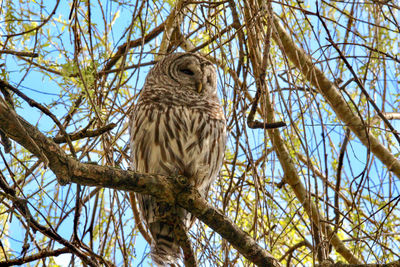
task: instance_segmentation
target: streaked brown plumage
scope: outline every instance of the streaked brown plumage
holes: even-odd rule
[[[145,83],[131,117],[131,137],[132,167],[139,172],[172,175],[180,174],[188,177],[190,182],[206,197],[210,186],[217,176],[221,166],[226,142],[226,128],[224,115],[217,94],[216,72],[214,67],[210,62],[200,55],[191,53],[176,53],[165,57],[152,68],[146,78]],[[138,195],[138,199],[141,215],[153,238],[151,253],[153,261],[159,265],[175,263],[180,254],[180,249],[175,240],[171,224],[166,223],[162,218],[173,216],[181,221],[189,229],[193,221],[186,211],[179,207],[167,207],[161,206],[149,195]]]

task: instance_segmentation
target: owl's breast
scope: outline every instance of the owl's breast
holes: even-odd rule
[[[203,109],[199,108],[192,108],[185,106],[176,106],[152,105],[146,104],[135,108],[136,111],[132,117],[131,128],[131,145],[134,168],[138,171],[168,175],[176,175],[178,174],[187,176],[193,184],[198,186],[200,191],[204,191],[215,178],[219,171],[224,153],[226,139],[225,120],[223,116],[222,109],[219,115],[215,116],[215,112],[207,108]]]

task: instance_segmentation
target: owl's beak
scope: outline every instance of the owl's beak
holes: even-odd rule
[[[198,82],[196,85],[197,91],[198,93],[202,93],[201,92],[203,88],[203,83],[202,82]]]

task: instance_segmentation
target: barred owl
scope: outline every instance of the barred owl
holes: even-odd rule
[[[165,57],[154,66],[148,74],[137,103],[131,115],[130,130],[131,158],[132,166],[138,172],[168,175],[183,175],[189,178],[189,182],[197,188],[205,198],[210,186],[218,174],[222,163],[226,140],[226,121],[217,94],[216,71],[212,63],[200,55],[192,53],[176,53]],[[187,230],[193,225],[193,218],[181,207],[164,207],[151,196],[147,195],[138,195],[138,199],[141,216],[152,237],[151,254],[153,262],[162,266],[175,263],[180,254],[180,248],[173,233],[173,222],[165,222],[165,217],[181,221]]]

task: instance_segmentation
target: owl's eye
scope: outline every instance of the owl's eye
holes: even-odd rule
[[[190,76],[194,75],[194,72],[192,70],[185,68],[181,69],[179,71],[187,75],[191,75]]]

